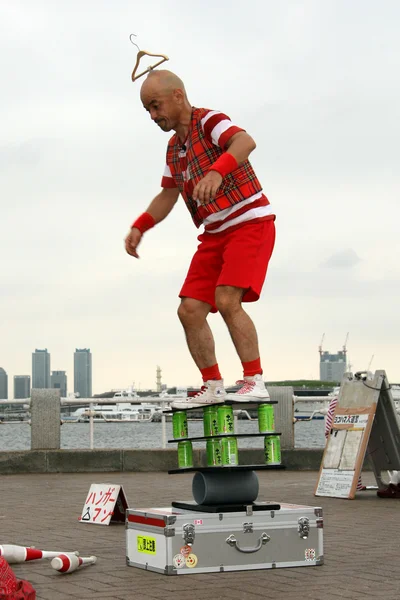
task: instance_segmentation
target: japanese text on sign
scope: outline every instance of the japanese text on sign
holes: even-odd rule
[[[156,554],[156,542],[155,538],[148,537],[142,536],[137,536],[137,548],[138,552],[143,553],[152,554]]]
[[[368,414],[363,414],[341,415],[340,414],[335,416],[333,425],[357,425],[365,427],[368,420]]]
[[[92,484],[85,501],[83,510],[80,519],[81,522],[91,523],[103,525],[108,525],[114,514],[114,509],[120,493],[121,486],[108,484]]]

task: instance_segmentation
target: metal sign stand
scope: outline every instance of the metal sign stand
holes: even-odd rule
[[[400,428],[386,373],[382,370],[370,376],[365,372],[344,374],[331,432],[326,445],[315,492],[315,496],[323,496],[354,499],[358,481],[366,454],[370,458],[378,487],[378,495],[388,487],[387,472],[400,470]],[[397,495],[395,489],[391,497],[400,497],[400,486]]]

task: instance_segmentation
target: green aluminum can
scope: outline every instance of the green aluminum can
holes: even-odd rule
[[[193,467],[193,460],[192,441],[183,441],[178,443],[178,468],[184,468]]]
[[[232,406],[228,405],[222,405],[217,408],[218,416],[218,429],[220,434],[232,435],[234,432],[234,424],[233,411]]]
[[[203,420],[204,436],[211,436],[218,435],[219,432],[218,427],[218,414],[216,406],[211,405],[203,409]]]
[[[172,417],[173,435],[174,439],[184,438],[188,438],[188,427],[187,416],[186,411],[177,411],[172,413]]]
[[[258,406],[258,415],[259,433],[271,433],[275,431],[274,406],[270,404],[265,403]]]
[[[206,445],[207,466],[222,466],[222,456],[221,441],[218,439],[210,439],[212,440],[207,440]]]
[[[239,465],[238,456],[238,448],[237,441],[236,437],[230,437],[226,437],[221,439],[222,463],[222,465]]]
[[[276,435],[272,436],[265,436],[264,441],[264,448],[265,464],[270,465],[281,465],[281,458],[280,437]]]

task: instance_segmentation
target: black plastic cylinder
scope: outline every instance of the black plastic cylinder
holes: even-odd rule
[[[205,505],[228,504],[250,504],[256,500],[259,490],[259,484],[257,474],[253,471],[239,471],[237,472],[220,470],[214,473],[208,472],[204,473],[200,472],[196,472],[193,478],[192,487],[193,497],[197,504]]]

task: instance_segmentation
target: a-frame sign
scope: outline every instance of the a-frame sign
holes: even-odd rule
[[[330,434],[327,440],[315,492],[315,496],[324,496],[354,499],[358,481],[366,454],[370,459],[379,490],[387,488],[388,471],[400,471],[400,426],[385,370],[375,371],[373,376],[364,372],[354,374],[346,373],[343,378]]]

